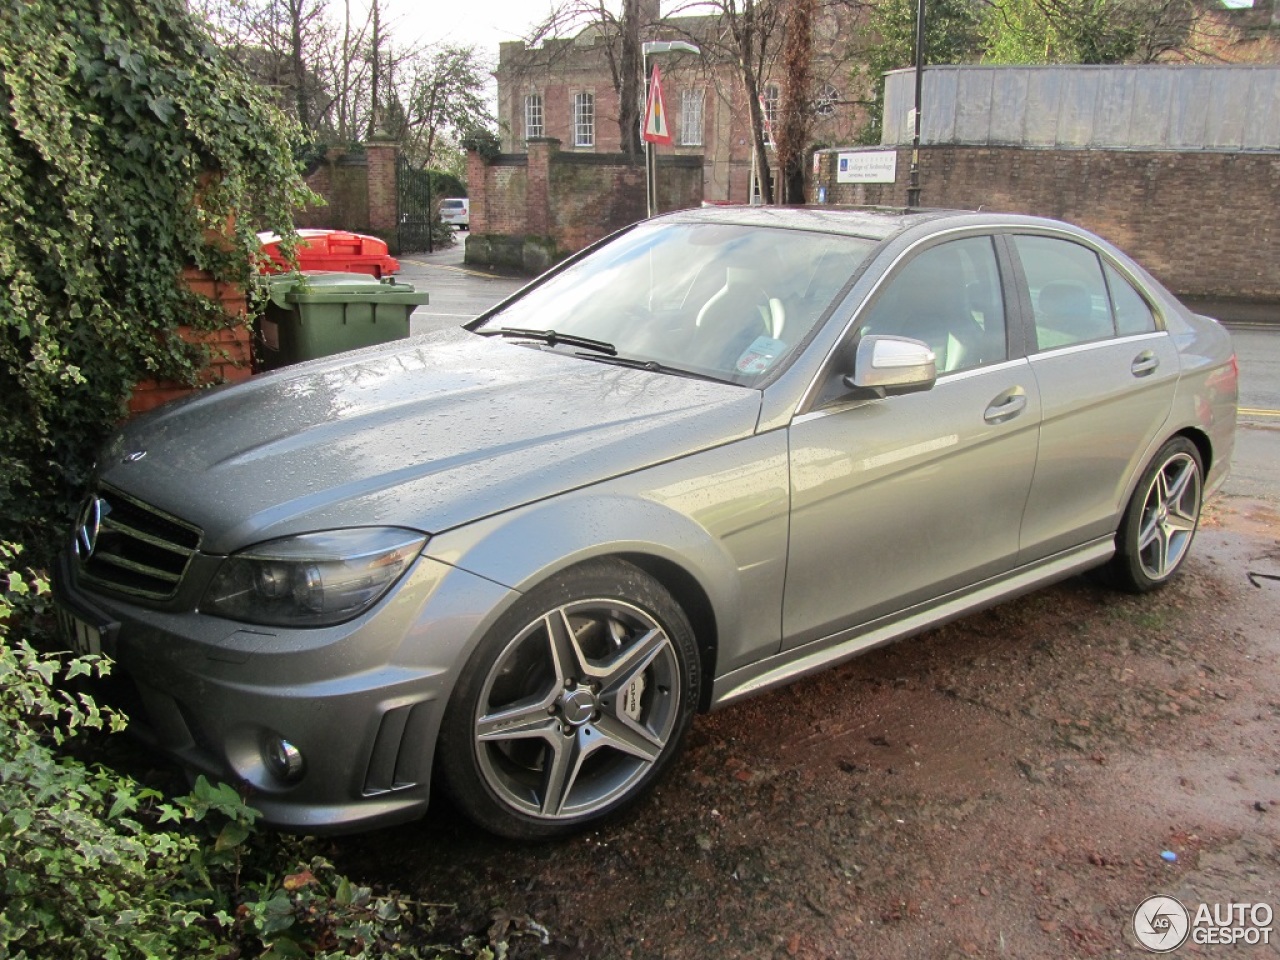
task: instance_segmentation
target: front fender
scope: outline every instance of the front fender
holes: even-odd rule
[[[785,431],[777,431],[726,445],[500,514],[433,537],[425,551],[429,556],[523,593],[565,568],[596,558],[629,554],[656,558],[684,570],[706,595],[719,646],[714,670],[717,674],[778,651],[781,637],[781,604],[786,555],[789,497]]]

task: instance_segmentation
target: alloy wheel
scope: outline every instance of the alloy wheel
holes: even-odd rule
[[[1179,452],[1169,458],[1156,473],[1145,498],[1138,535],[1138,554],[1143,573],[1153,581],[1161,581],[1169,577],[1179,566],[1190,544],[1198,523],[1201,501],[1201,482],[1199,465],[1189,453]]]
[[[494,661],[481,690],[473,730],[479,770],[488,788],[508,807],[546,821],[577,818],[605,808],[628,793],[659,759],[674,734],[680,714],[680,666],[672,641],[661,625],[646,611],[618,600],[592,599],[560,605],[530,623],[513,638]]]

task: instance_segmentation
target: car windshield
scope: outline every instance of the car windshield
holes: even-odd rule
[[[850,236],[740,225],[675,222],[641,225],[571,266],[486,319],[480,333],[523,330],[597,341],[617,352],[597,348],[579,355],[602,362],[635,362],[752,386],[782,366],[806,337],[853,272],[877,242]],[[576,352],[572,343],[542,336],[541,345]]]

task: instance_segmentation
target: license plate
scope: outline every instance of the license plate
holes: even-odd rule
[[[64,638],[71,644],[72,649],[77,656],[91,655],[102,655],[102,634],[98,628],[63,610],[58,610],[58,617]]]

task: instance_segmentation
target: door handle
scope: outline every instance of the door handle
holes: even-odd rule
[[[1131,373],[1136,377],[1140,377],[1148,375],[1156,370],[1159,365],[1159,359],[1151,350],[1144,350],[1135,358],[1131,366]]]
[[[993,399],[984,412],[984,420],[989,423],[995,424],[1004,422],[1013,418],[1020,414],[1027,407],[1027,399],[1024,388],[1014,387],[1003,392]]]

